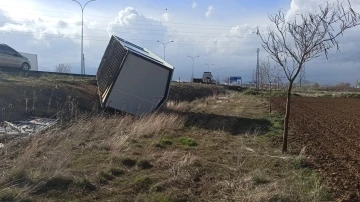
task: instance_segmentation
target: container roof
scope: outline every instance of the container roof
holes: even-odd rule
[[[115,38],[118,39],[121,44],[130,51],[141,56],[151,60],[155,62],[168,68],[173,69],[174,67],[172,66],[164,60],[153,53],[145,48],[141,47],[130,42],[126,40],[114,35]]]

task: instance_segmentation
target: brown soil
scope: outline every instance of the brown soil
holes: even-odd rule
[[[360,138],[359,134],[360,128],[360,99],[352,99],[305,98],[294,97],[292,101],[290,120],[290,125],[291,133],[289,141],[293,152],[298,151],[306,145],[306,154],[310,156],[313,160],[316,167],[319,170],[324,181],[329,187],[335,197],[341,201],[360,201]],[[276,109],[284,114],[285,104],[285,99],[276,99],[273,104]]]

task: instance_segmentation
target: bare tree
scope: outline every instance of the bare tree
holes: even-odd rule
[[[252,77],[252,81],[255,85],[255,88],[258,84],[257,83],[257,70],[253,70]]]
[[[305,81],[305,75],[306,77],[305,72],[305,64],[301,69],[299,75],[299,85],[301,89],[304,79]]]
[[[283,86],[282,78],[283,79],[287,77],[283,76],[281,71],[279,67],[278,69],[280,71],[277,71],[275,79],[276,84],[277,82],[277,87],[278,91],[280,88],[280,84],[282,88]]]
[[[351,86],[352,85],[348,82],[342,82],[340,83],[339,83],[333,86],[332,89],[336,90],[340,90],[343,91],[349,89]]]
[[[222,79],[223,82],[228,84],[229,86],[230,82],[230,77],[226,77]]]
[[[260,70],[261,73],[259,74],[263,75],[263,84],[266,82],[268,84],[269,88],[269,113],[272,113],[272,107],[271,103],[272,95],[272,84],[276,82],[277,75],[278,75],[280,71],[278,70],[280,69],[275,66],[271,67],[270,61],[261,61],[259,66]]]
[[[319,6],[319,12],[310,12],[297,15],[291,19],[287,19],[285,11],[281,10],[277,13],[269,16],[270,21],[276,26],[274,28],[268,27],[267,32],[261,32],[258,27],[257,33],[262,42],[262,46],[274,61],[279,64],[286,76],[289,83],[287,91],[286,111],[284,118],[283,145],[282,152],[287,153],[288,131],[290,112],[291,95],[293,84],[299,74],[305,63],[320,56],[323,52],[328,59],[328,50],[335,47],[339,52],[339,43],[336,38],[343,34],[345,30],[359,25],[360,19],[359,14],[354,11],[349,1],[346,7],[342,3],[331,4],[327,2],[324,6]],[[334,29],[335,25],[340,28]]]
[[[62,73],[69,73],[71,72],[71,68],[70,64],[66,63],[59,63],[55,68],[55,72]]]
[[[262,67],[260,67],[262,60],[259,65],[259,87],[261,90],[264,89],[265,83],[267,81],[267,77],[266,73]]]

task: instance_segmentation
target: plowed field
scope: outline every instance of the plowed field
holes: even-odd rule
[[[289,139],[290,146],[292,151],[298,150],[306,146],[306,154],[310,156],[313,161],[315,166],[320,172],[324,182],[331,190],[335,198],[341,201],[360,201],[360,99],[342,99],[320,98],[303,98],[293,97],[292,102],[290,120],[290,129],[291,133]],[[276,110],[282,113],[285,112],[285,99],[277,99],[272,102]]]

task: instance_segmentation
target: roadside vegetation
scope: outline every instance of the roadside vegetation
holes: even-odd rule
[[[300,154],[292,155],[282,155],[280,148],[283,123],[280,117],[275,114],[269,115],[266,101],[259,96],[253,96],[235,92],[226,92],[188,102],[169,101],[162,111],[148,116],[139,118],[128,116],[102,114],[82,116],[44,133],[25,139],[13,141],[0,151],[0,158],[5,160],[0,162],[0,201],[55,201],[59,200],[68,201],[321,201],[330,199],[327,189],[321,185],[319,177],[311,168],[306,157]]]

